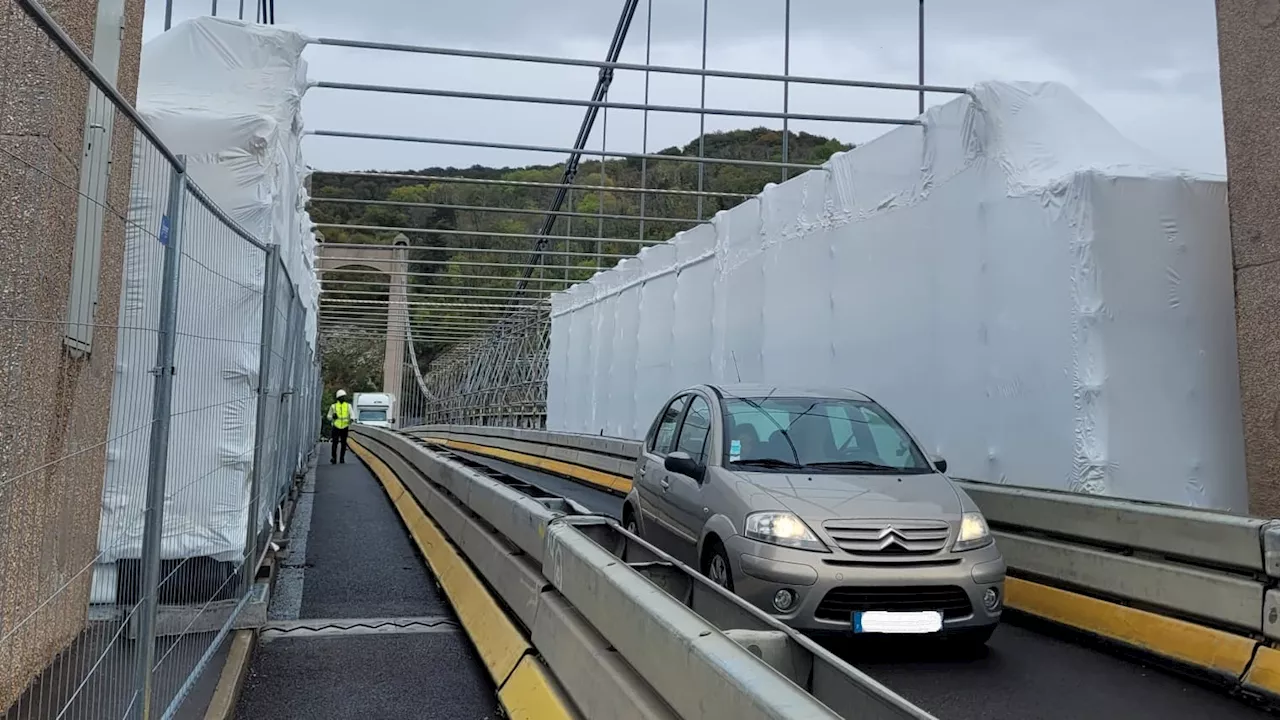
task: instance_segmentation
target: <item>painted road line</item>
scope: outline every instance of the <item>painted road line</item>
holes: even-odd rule
[[[1280,697],[1280,650],[1264,646],[1259,648],[1243,679],[1243,685],[1250,690],[1274,697]]]
[[[247,675],[255,639],[253,630],[239,630],[232,634],[227,657],[211,700],[205,714],[205,720],[230,720],[234,717],[237,702]]]
[[[1010,608],[1098,635],[1150,653],[1238,679],[1248,667],[1257,645],[1255,640],[1177,619],[1017,578],[1006,578],[1006,605]]]
[[[577,717],[534,654],[533,648],[512,620],[508,617],[477,575],[386,464],[353,439],[350,446],[382,484],[423,555],[498,688],[499,700],[511,720],[544,720],[571,719]]]
[[[509,450],[448,439],[430,438],[422,438],[428,442],[445,446],[453,449],[494,458],[537,469],[584,483],[598,489],[624,496],[629,493],[632,487],[632,479],[560,460],[530,455]]]

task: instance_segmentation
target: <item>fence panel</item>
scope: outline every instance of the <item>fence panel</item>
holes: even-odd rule
[[[0,452],[6,461],[0,465],[0,715],[6,719],[167,717],[177,713],[247,602],[272,519],[312,448],[318,428],[318,362],[305,339],[306,311],[277,257],[237,225],[184,176],[182,160],[164,147],[79,48],[39,5],[29,0],[0,0],[0,338]],[[263,342],[264,304],[276,324]],[[267,377],[259,377],[264,344],[271,361]],[[271,276],[278,280],[269,299],[264,288]],[[259,404],[268,418],[259,435]]]
[[[159,618],[155,626],[159,637],[154,664],[157,708],[165,708],[187,691],[186,679],[201,670],[240,606],[257,564],[256,544],[247,542],[261,525],[249,513],[251,498],[249,486],[255,455],[254,418],[258,400],[259,322],[262,315],[265,253],[224,222],[213,205],[190,187],[184,187],[182,222],[174,232],[178,254],[177,312],[169,424],[167,471],[163,485],[164,513],[158,586]],[[169,686],[182,689],[165,703],[162,693]]]
[[[116,562],[134,542],[140,549],[143,508],[128,499],[145,495],[147,454],[152,423],[151,391],[158,338],[158,314],[141,298],[158,293],[158,281],[124,284],[125,267],[158,264],[163,253],[161,218],[165,215],[175,164],[58,44],[48,28],[11,0],[0,5],[0,152],[0,396],[5,410],[0,425],[0,640],[0,709],[7,718],[124,717],[137,708],[137,647],[129,634],[143,604],[136,591],[136,567]],[[152,380],[141,387],[118,381],[136,371]],[[120,480],[103,492],[109,474]]]

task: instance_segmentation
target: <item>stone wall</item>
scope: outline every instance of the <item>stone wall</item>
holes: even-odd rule
[[[108,185],[93,346],[89,355],[72,353],[63,343],[75,240],[78,191],[88,89],[87,79],[13,0],[0,0],[0,401],[5,412],[0,431],[0,635],[0,645],[0,708],[9,707],[33,678],[74,641],[85,627],[97,540],[115,355],[116,331],[134,131],[127,119],[117,113],[111,148],[111,173]],[[98,0],[43,0],[43,5],[86,54],[92,55]],[[117,87],[131,102],[136,95],[144,0],[128,0]]]
[[[1252,514],[1280,518],[1280,127],[1275,120],[1280,112],[1280,0],[1217,0],[1218,37],[1228,168],[1228,185],[1236,297],[1237,339],[1246,448],[1246,469]]]

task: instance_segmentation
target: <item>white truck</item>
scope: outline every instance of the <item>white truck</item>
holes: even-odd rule
[[[395,427],[395,418],[393,412],[394,398],[388,393],[355,393],[352,402],[354,410],[355,423],[377,427]]]

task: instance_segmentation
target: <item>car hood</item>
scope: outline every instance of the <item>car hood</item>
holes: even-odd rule
[[[748,496],[749,505],[754,509],[765,510],[778,503],[808,522],[854,518],[950,519],[958,517],[962,511],[961,499],[951,482],[942,474],[908,475],[736,473],[746,484],[738,490]]]

